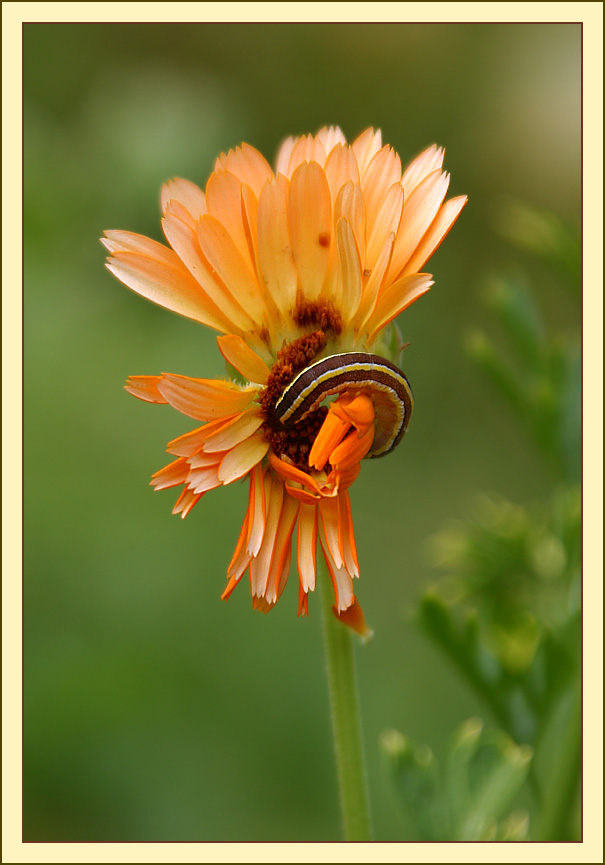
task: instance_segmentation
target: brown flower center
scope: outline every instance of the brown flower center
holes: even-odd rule
[[[290,427],[285,427],[275,416],[275,406],[285,389],[299,372],[308,366],[326,346],[329,332],[339,334],[342,328],[341,316],[331,302],[323,300],[309,301],[299,297],[292,317],[299,326],[316,326],[315,330],[283,346],[278,352],[265,388],[259,398],[264,421],[262,430],[276,456],[286,455],[296,467],[304,471],[309,472],[308,455],[327,413],[327,407],[321,406]]]

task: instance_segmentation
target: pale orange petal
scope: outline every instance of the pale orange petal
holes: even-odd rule
[[[260,409],[257,407],[245,411],[231,424],[226,428],[220,430],[208,438],[204,446],[204,453],[211,453],[226,450],[230,450],[238,444],[248,438],[257,431],[263,422],[263,418],[260,414]]]
[[[427,148],[413,160],[403,173],[402,183],[407,201],[414,188],[427,176],[434,171],[442,168],[444,156],[444,149],[434,144]]]
[[[341,532],[343,543],[343,555],[345,566],[352,577],[359,577],[359,566],[355,541],[351,507],[349,495],[347,491],[343,491],[339,496],[340,506]]]
[[[208,466],[190,470],[188,481],[188,487],[196,494],[200,494],[216,488],[221,485],[218,475],[218,465],[210,465]]]
[[[202,217],[197,226],[197,235],[202,253],[225,286],[228,286],[233,296],[257,325],[262,325],[267,317],[267,312],[260,289],[253,273],[240,254],[231,236],[219,221],[208,214]]]
[[[404,194],[400,183],[395,183],[388,191],[375,219],[367,244],[366,255],[366,268],[372,270],[375,266],[384,246],[385,240],[391,234],[396,235],[403,210]]]
[[[360,175],[363,175],[374,156],[379,152],[382,146],[382,141],[381,130],[375,130],[370,128],[366,130],[353,142],[351,146],[356,157],[358,163]]]
[[[330,190],[332,202],[336,201],[340,189],[347,183],[351,181],[355,184],[359,184],[360,180],[358,167],[356,158],[351,148],[341,143],[337,143],[330,152],[325,165],[325,170],[326,176]]]
[[[232,416],[221,417],[204,425],[177,438],[168,443],[167,450],[168,452],[178,456],[192,457],[196,452],[201,449],[208,436],[225,425],[236,420],[240,413]]]
[[[296,168],[305,162],[315,162],[323,167],[325,163],[327,155],[322,143],[318,139],[311,135],[307,135],[298,139],[292,151],[289,162],[288,169],[289,176],[292,176]]]
[[[365,200],[366,208],[366,230],[368,239],[372,238],[374,227],[389,191],[393,185],[401,183],[401,162],[399,157],[393,149],[386,144],[373,158],[362,178],[361,185]]]
[[[288,168],[292,152],[298,139],[294,136],[290,136],[285,139],[279,147],[276,159],[276,168],[275,172],[276,176],[280,174],[287,178],[288,175]]]
[[[298,527],[297,559],[301,585],[305,592],[311,591],[315,589],[317,567],[316,562],[317,528],[317,504],[300,504]]]
[[[334,226],[342,218],[346,219],[354,233],[361,269],[365,269],[366,222],[365,200],[360,186],[351,181],[343,186],[338,194],[334,210]]]
[[[270,374],[270,370],[266,363],[249,346],[241,336],[234,335],[217,336],[217,342],[219,349],[225,360],[239,372],[248,381],[265,385]]]
[[[447,234],[458,217],[467,200],[467,196],[459,196],[444,203],[439,210],[436,217],[418,245],[402,272],[404,276],[421,270],[424,265],[433,254]]]
[[[259,463],[252,470],[250,474],[250,482],[249,513],[252,514],[248,530],[247,547],[247,552],[252,556],[256,556],[260,548],[264,534],[266,517],[265,482],[262,465]]]
[[[168,488],[184,483],[187,478],[189,472],[189,468],[187,462],[184,458],[179,458],[153,474],[151,484],[157,490]]]
[[[289,203],[289,215],[292,250],[297,269],[301,288],[306,299],[315,301],[320,295],[329,262],[331,241],[331,208],[329,187],[324,172],[316,162],[301,164],[293,174],[290,184]]]
[[[161,393],[174,408],[186,415],[198,420],[207,421],[226,417],[240,412],[247,408],[258,392],[256,388],[243,389],[231,383],[209,379],[199,379],[173,374],[164,374],[158,386]]]
[[[161,192],[161,203],[162,211],[164,214],[170,201],[178,201],[188,212],[195,222],[207,211],[205,194],[198,186],[187,180],[180,178],[174,178],[163,185]]]
[[[251,561],[250,570],[251,591],[253,597],[262,597],[265,593],[269,576],[269,571],[282,507],[283,495],[283,485],[280,480],[273,478],[268,472],[265,483],[265,495],[267,511],[265,529],[262,543],[258,555]]]
[[[288,315],[295,305],[298,275],[292,251],[288,223],[288,205],[289,183],[283,176],[265,186],[259,200],[257,215],[258,258],[261,271],[268,291],[274,299],[278,307],[284,316]]]
[[[334,590],[336,603],[336,608],[338,612],[348,609],[354,602],[354,598],[352,578],[343,565],[337,566],[331,554],[330,549],[327,544],[323,531],[320,531],[320,541]]]
[[[387,237],[376,262],[370,273],[366,284],[364,288],[361,302],[353,322],[353,326],[357,332],[361,331],[375,306],[377,298],[382,289],[389,267],[392,255],[395,237],[394,233],[390,233]]]
[[[181,517],[184,519],[203,495],[202,493],[196,494],[189,489],[185,488],[179,497],[172,511],[173,515],[181,514]]]
[[[273,172],[269,164],[259,151],[247,143],[243,143],[240,147],[230,150],[228,154],[219,158],[220,163],[217,167],[234,175],[242,182],[248,184],[258,198],[265,183],[273,177]]]
[[[123,387],[127,392],[140,399],[151,403],[166,404],[167,400],[162,396],[158,389],[158,384],[162,376],[130,376],[127,380],[127,384]]]
[[[337,126],[331,126],[329,127],[324,127],[317,133],[316,137],[322,144],[327,155],[339,144],[346,145],[346,139],[340,128]]]
[[[215,278],[212,267],[202,253],[198,240],[197,230],[189,226],[174,212],[173,203],[169,203],[162,225],[166,238],[185,265],[200,287],[199,292],[204,298],[208,297],[227,323],[226,327],[220,328],[225,332],[233,332],[234,329],[241,332],[246,332],[254,328],[254,321],[239,301],[235,299],[231,292],[225,285]],[[204,219],[211,218],[206,215]]]
[[[394,318],[421,296],[434,284],[430,274],[413,274],[398,280],[384,291],[378,300],[375,308],[367,323],[368,341],[372,342],[380,331]]]
[[[253,467],[263,459],[269,448],[269,443],[260,432],[251,436],[234,447],[231,451],[226,454],[221,463],[218,475],[221,483],[228,484],[247,474]]]
[[[390,268],[389,279],[394,279],[399,276],[437,214],[447,191],[449,183],[449,175],[443,174],[438,170],[428,175],[414,190],[409,198],[405,202],[396,239]]]
[[[341,312],[344,323],[348,324],[358,309],[362,296],[362,279],[361,266],[354,234],[350,224],[342,217],[337,224],[337,242],[340,264],[342,284],[342,291]]]
[[[299,503],[288,496],[284,496],[276,534],[265,595],[267,602],[272,604],[276,602],[286,583],[288,575],[285,567],[289,570],[291,547],[291,540],[299,509]]]
[[[208,213],[220,222],[233,241],[239,253],[249,266],[250,262],[249,253],[242,222],[241,180],[226,170],[212,173],[208,181],[206,189],[206,197]]]
[[[228,318],[213,304],[176,254],[171,250],[165,250],[173,255],[168,264],[163,253],[162,260],[152,258],[146,254],[116,251],[108,260],[106,266],[108,270],[129,288],[151,301],[181,315],[198,321],[221,332],[233,330]]]
[[[343,567],[343,561],[341,549],[339,526],[339,498],[337,497],[322,499],[318,506],[321,518],[322,533],[331,556],[337,569]]]

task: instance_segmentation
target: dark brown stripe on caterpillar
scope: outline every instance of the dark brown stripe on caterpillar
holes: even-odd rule
[[[404,374],[391,362],[377,355],[360,352],[351,352],[343,354],[332,355],[315,362],[298,374],[285,390],[275,405],[275,417],[288,427],[303,419],[328,396],[358,390],[369,394],[374,404],[376,429],[373,445],[367,457],[384,456],[396,447],[406,431],[413,407],[413,399],[410,386]]]

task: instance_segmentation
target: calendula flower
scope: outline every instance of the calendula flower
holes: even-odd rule
[[[293,536],[299,579],[299,613],[307,614],[308,594],[315,589],[318,539],[332,579],[337,616],[361,633],[367,630],[352,585],[359,572],[348,489],[359,474],[361,459],[386,453],[400,440],[409,419],[412,398],[405,378],[387,358],[384,327],[432,286],[431,275],[420,271],[458,217],[467,197],[445,200],[450,177],[442,170],[444,150],[431,145],[403,171],[399,157],[389,145],[382,146],[380,131],[367,130],[349,146],[339,128],[331,127],[309,136],[288,139],[279,150],[275,172],[260,153],[247,144],[219,156],[204,191],[184,178],[167,182],[161,192],[162,225],[169,247],[128,231],[107,231],[102,242],[110,252],[107,267],[123,283],[148,299],[219,331],[218,349],[246,383],[164,374],[129,378],[126,388],[132,395],[151,403],[166,403],[202,424],[169,443],[167,451],[176,458],[152,477],[154,489],[183,487],[173,511],[184,518],[207,491],[249,477],[248,506],[233,558],[227,570],[226,599],[248,569],[254,608],[267,612],[282,594],[290,570]]]

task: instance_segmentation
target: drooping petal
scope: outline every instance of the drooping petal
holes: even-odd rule
[[[220,465],[218,476],[221,482],[226,485],[245,475],[258,463],[263,459],[269,448],[269,443],[260,432],[251,436],[241,442],[225,455]]]
[[[249,346],[241,336],[234,335],[217,336],[217,342],[219,349],[225,360],[239,372],[248,381],[260,384],[266,384],[270,371],[266,363]]]
[[[271,473],[267,473],[265,484],[266,520],[262,543],[256,557],[251,560],[250,571],[251,591],[253,597],[264,597],[266,589],[269,573],[282,506],[283,496],[283,485],[280,480],[272,478]]]
[[[257,431],[263,422],[263,419],[258,408],[254,408],[245,411],[231,424],[227,428],[223,428],[207,438],[204,448],[204,453],[211,453],[224,450],[230,450],[238,444],[248,438]]]
[[[318,517],[316,504],[307,504],[301,503],[300,507],[298,525],[297,560],[301,584],[305,593],[315,589],[317,565],[316,561],[317,529]]]
[[[131,376],[127,379],[127,383],[124,388],[128,392],[139,399],[152,403],[162,404],[166,404],[167,401],[158,390],[158,384],[162,376]]]
[[[189,468],[187,462],[184,458],[179,458],[153,474],[151,484],[156,490],[160,490],[172,487],[184,483],[187,478],[189,472]]]
[[[331,549],[327,543],[323,531],[320,531],[320,541],[335,593],[336,608],[339,613],[349,608],[354,602],[355,597],[353,591],[353,587],[352,578],[342,563],[338,567],[331,553]],[[325,504],[323,501],[320,506],[320,512]]]
[[[283,496],[282,506],[272,554],[265,596],[268,603],[274,604],[283,590],[288,576],[286,565],[289,571],[291,548],[291,539],[298,515],[299,505],[296,501],[288,496]]]
[[[373,632],[366,624],[364,615],[362,609],[354,595],[352,604],[346,609],[340,612],[336,607],[333,607],[334,614],[338,620],[349,627],[361,636],[364,642],[372,638]]]
[[[158,385],[160,392],[173,407],[184,414],[197,420],[208,421],[236,414],[246,409],[259,391],[255,388],[242,388],[232,383],[210,379],[199,379],[173,374],[164,374]]]

